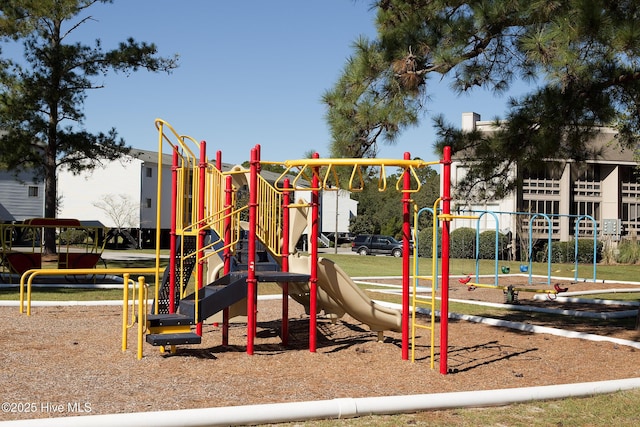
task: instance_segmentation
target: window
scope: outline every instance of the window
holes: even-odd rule
[[[152,206],[152,199],[150,198],[146,198],[145,200],[145,204],[146,208],[151,208]]]
[[[29,186],[28,189],[28,197],[38,197],[39,195],[39,188],[36,186]]]
[[[153,176],[153,169],[150,167],[146,167],[145,173],[147,178],[152,178]]]
[[[578,201],[574,202],[572,212],[570,212],[574,215],[588,215],[592,217],[596,220],[600,220],[600,203],[592,201]]]

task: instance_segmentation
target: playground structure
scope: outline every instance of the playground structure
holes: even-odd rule
[[[253,354],[257,311],[256,307],[258,282],[276,282],[283,288],[282,342],[287,344],[288,296],[304,305],[309,315],[309,351],[316,352],[316,315],[322,311],[331,318],[338,318],[347,313],[367,325],[381,336],[386,329],[403,333],[402,358],[408,359],[409,328],[410,195],[421,188],[415,169],[438,163],[410,160],[408,152],[403,160],[357,159],[308,159],[282,162],[285,170],[273,183],[267,182],[260,174],[261,158],[259,145],[252,150],[249,170],[237,166],[228,172],[221,172],[221,153],[217,152],[215,164],[206,160],[206,143],[179,134],[164,121],[156,120],[159,133],[159,158],[161,163],[163,146],[168,143],[172,151],[172,194],[170,262],[161,281],[157,270],[155,295],[151,315],[141,310],[137,319],[149,329],[145,340],[153,345],[174,350],[175,346],[200,343],[202,333],[202,321],[222,312],[223,345],[227,343],[229,319],[235,315],[247,315],[247,354]],[[370,166],[380,168],[379,191],[387,191],[386,168],[393,167],[403,169],[403,177],[396,190],[402,193],[403,215],[403,310],[398,311],[375,304],[333,261],[318,257],[318,233],[319,191],[336,191],[340,186],[338,168],[348,167],[351,171],[347,186],[350,191],[361,191],[364,185],[363,169]],[[295,252],[295,244],[306,227],[310,232],[310,253],[307,257]],[[238,207],[236,191],[244,187],[249,187],[249,203]],[[310,202],[298,201],[291,203],[290,195],[301,191],[310,192]],[[158,211],[158,224],[162,214]],[[158,183],[163,178],[159,172]],[[162,197],[159,187],[158,200]],[[249,220],[241,221],[242,215]]]

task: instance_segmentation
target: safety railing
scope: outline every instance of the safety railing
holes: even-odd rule
[[[272,186],[262,177],[258,175],[257,210],[256,235],[261,242],[275,255],[280,256],[282,250],[281,246],[282,228],[282,193]]]
[[[200,173],[198,156],[200,149],[200,143],[190,136],[178,134],[173,127],[163,120],[156,118],[155,125],[159,133],[158,172],[158,195],[157,193],[158,206],[161,206],[162,194],[162,179],[163,147],[166,142],[171,148],[171,153],[166,153],[171,155],[175,152],[178,156],[178,163],[177,174],[179,193],[183,196],[176,200],[178,207],[177,211],[178,217],[176,222],[179,224],[191,224],[196,220],[197,210],[199,178]],[[160,210],[158,207],[158,214],[157,223],[161,223]],[[205,163],[207,159],[202,159]]]
[[[206,169],[205,194],[205,213],[206,221],[219,237],[224,235],[224,230],[225,194],[226,185],[225,180],[228,174],[224,173],[212,165],[208,164]],[[232,206],[235,202],[235,197],[233,197]],[[234,220],[235,216],[230,219]]]
[[[60,270],[56,269],[30,269],[23,273],[20,279],[20,296],[19,313],[26,313],[29,317],[31,314],[32,289],[35,278],[44,275],[48,276],[65,275],[84,275],[82,274],[95,275],[105,274],[119,275],[128,273],[131,274],[157,274],[157,268],[93,268]]]

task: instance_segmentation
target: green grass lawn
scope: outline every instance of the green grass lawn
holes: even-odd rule
[[[360,256],[341,254],[321,254],[335,262],[352,277],[402,276],[402,259],[383,256]],[[39,288],[33,287],[32,297],[34,301],[45,300],[118,300],[122,298],[122,291],[117,289],[109,290],[102,289],[94,290],[62,290],[58,288]],[[640,280],[640,265],[597,265],[597,280],[622,281]],[[477,267],[479,274],[495,274],[496,264],[493,260],[481,260],[477,265],[475,260],[463,259],[451,259],[450,264],[450,275],[460,275],[475,274]],[[153,267],[156,262],[152,259],[116,261],[107,261],[107,268],[144,268]],[[574,275],[575,264],[551,264],[551,275],[572,279]],[[432,264],[431,259],[421,258],[417,262],[419,274],[426,276],[432,274]],[[532,274],[547,276],[550,267],[545,263],[533,263]],[[18,289],[0,289],[0,300],[10,300],[18,298]],[[509,267],[511,272],[519,272],[520,262],[499,261],[498,270],[500,275],[503,266]],[[591,278],[593,274],[593,265],[580,265],[579,270],[579,278]],[[259,288],[260,294],[279,293],[277,286],[262,284]],[[153,286],[155,278],[151,275],[145,275],[146,281]],[[165,268],[167,260],[163,259],[161,263],[161,272]],[[410,274],[414,272],[413,261],[410,265]],[[624,298],[634,299],[634,295],[625,295]],[[382,300],[390,297],[381,296]],[[623,297],[618,293],[618,299]],[[441,265],[437,267],[441,272]]]

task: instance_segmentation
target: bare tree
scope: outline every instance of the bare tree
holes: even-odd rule
[[[122,230],[124,228],[136,227],[136,220],[137,204],[131,197],[125,194],[113,195],[115,194],[105,194],[100,201],[91,204],[106,213],[113,222],[118,231]]]

